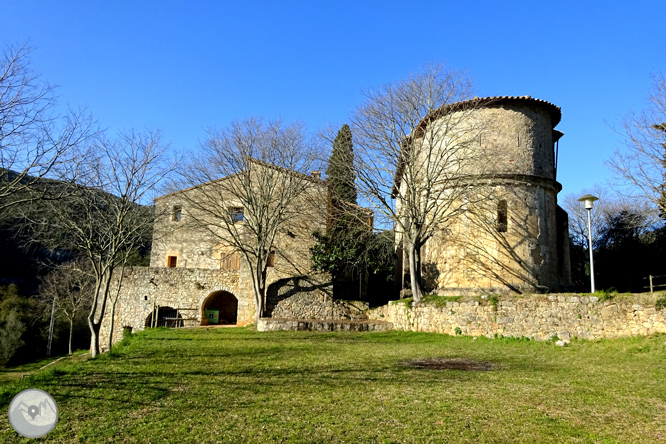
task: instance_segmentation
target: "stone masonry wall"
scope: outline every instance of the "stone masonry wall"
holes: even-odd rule
[[[497,334],[512,337],[527,337],[539,340],[547,340],[556,335],[561,339],[568,340],[574,337],[589,339],[622,337],[666,332],[666,310],[656,311],[653,302],[634,303],[621,301],[600,301],[595,297],[564,295],[549,295],[524,298],[501,298],[496,307],[487,301],[469,300],[465,302],[447,302],[445,308],[428,305],[411,308],[398,301],[392,301],[387,305],[371,310],[368,315],[369,319],[391,322],[396,330],[434,332],[454,335],[458,327],[463,335],[492,337]]]
[[[365,313],[369,307],[367,302],[353,301],[342,301],[333,299],[333,287],[330,277],[327,273],[311,273],[310,275],[287,278],[274,281],[268,286],[267,295],[265,317],[285,319],[349,320],[367,320]]]
[[[329,295],[322,293],[317,294],[309,293],[300,293],[286,299],[278,301],[271,314],[271,318],[290,319],[344,320],[366,320],[368,316],[364,313],[368,308],[368,303],[357,301],[341,301],[333,300]]]
[[[474,187],[459,204],[467,208],[462,216],[445,224],[426,242],[422,256],[426,291],[441,294],[460,294],[464,292],[485,291],[496,293],[520,293],[542,291],[565,291],[570,284],[569,251],[563,246],[568,240],[567,223],[558,223],[558,214],[563,212],[557,205],[557,195],[561,188],[555,176],[555,128],[562,115],[552,104],[527,97],[489,99],[477,108],[458,107],[456,111],[440,115],[428,123],[429,129],[446,131],[436,141],[440,146],[426,152],[432,162],[441,158],[440,150],[451,150],[450,137],[467,139],[468,149],[478,152],[461,164],[454,162],[441,165],[443,172],[448,168],[461,168],[452,175],[465,174],[478,176]],[[400,280],[409,273],[408,259],[405,254],[401,259]],[[400,196],[407,196],[407,180],[401,183]],[[401,233],[396,230],[396,245],[401,246]],[[401,197],[396,200],[397,213],[401,213]],[[504,215],[504,229],[500,228],[500,214]]]
[[[226,291],[234,295],[238,300],[237,323],[243,325],[254,322],[255,306],[252,293],[239,286],[239,271],[199,269],[150,267],[131,267],[126,269],[121,290],[115,311],[114,330],[114,343],[122,339],[122,327],[129,326],[135,331],[143,330],[147,319],[151,314],[154,306],[169,307],[176,309],[186,309],[179,312],[183,318],[193,317],[196,325],[200,324],[203,304],[208,296],[217,291]],[[107,349],[110,326],[110,314],[111,308],[108,304],[100,334],[100,344],[103,349]]]

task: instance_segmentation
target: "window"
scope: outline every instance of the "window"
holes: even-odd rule
[[[241,207],[230,207],[229,210],[232,223],[239,222],[243,222],[244,218],[243,212],[243,208]]]
[[[174,206],[172,212],[172,221],[173,221],[177,222],[181,220],[182,216],[182,207],[180,206]]]
[[[267,267],[274,267],[275,257],[275,251],[271,251],[268,255],[267,260]]]
[[[168,256],[167,259],[167,267],[170,268],[176,268],[177,266],[177,257],[175,256]]]
[[[508,206],[506,200],[499,200],[497,208],[497,232],[507,232],[508,224]]]
[[[229,254],[222,253],[220,256],[220,269],[239,270],[240,268],[240,257],[238,253],[227,253]]]

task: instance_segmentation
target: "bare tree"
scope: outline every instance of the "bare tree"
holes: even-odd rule
[[[91,332],[91,349],[93,358],[99,353],[99,331],[112,290],[112,284],[116,274],[126,262],[129,255],[140,245],[148,240],[152,229],[153,216],[150,208],[142,205],[151,197],[150,193],[176,165],[166,160],[166,147],[160,141],[160,132],[125,132],[116,140],[102,140],[94,147],[95,157],[87,166],[91,174],[92,186],[80,187],[74,195],[61,202],[53,202],[50,208],[51,219],[42,222],[48,232],[61,236],[60,245],[76,251],[90,262],[92,276],[94,281],[92,302],[88,322]]]
[[[453,105],[470,98],[472,89],[471,82],[465,74],[437,64],[427,66],[420,72],[395,83],[364,92],[366,102],[354,112],[352,118],[352,130],[355,139],[357,183],[360,196],[373,207],[379,226],[392,224],[395,228],[397,245],[402,245],[409,258],[410,283],[414,300],[417,304],[423,295],[421,249],[435,233],[448,229],[480,193],[470,194],[470,190],[482,167],[478,138],[483,129],[483,123],[473,118],[474,102],[467,102],[466,108]]]
[[[40,296],[47,304],[49,308],[54,304],[59,314],[65,317],[69,324],[69,354],[72,354],[72,340],[75,321],[83,314],[90,311],[94,288],[94,283],[90,271],[83,262],[77,261],[63,264],[57,267],[43,278],[39,290]]]
[[[56,104],[55,87],[41,80],[31,68],[28,57],[31,47],[25,45],[6,48],[0,63],[0,211],[36,199],[58,199],[72,190],[68,185],[80,179],[81,151],[87,142],[98,133],[93,121],[85,111],[70,112],[65,115],[57,115],[54,111]],[[65,180],[58,186],[44,186],[44,179],[49,178]]]
[[[616,150],[614,157],[607,163],[625,188],[623,192],[631,197],[641,196],[659,208],[662,214],[666,214],[666,80],[663,75],[655,75],[653,79],[654,85],[650,95],[648,108],[640,114],[632,114],[623,120],[623,128],[626,136],[625,151]]]
[[[309,139],[302,124],[283,125],[280,121],[265,122],[259,118],[235,122],[221,130],[211,130],[207,141],[202,145],[200,154],[183,173],[178,188],[189,185],[197,187],[191,192],[183,192],[178,195],[187,202],[189,226],[214,239],[227,254],[239,254],[249,272],[255,301],[257,322],[264,312],[266,291],[266,277],[268,262],[276,247],[276,239],[290,230],[297,232],[299,223],[307,225],[314,206],[319,211],[326,212],[326,187],[323,181],[307,174],[315,164],[315,142]]]
[[[592,194],[600,199],[596,201],[592,211],[592,235],[593,243],[596,243],[603,229],[607,207],[611,205],[611,194],[607,188],[599,185],[596,185],[589,189],[585,189],[579,193],[575,194],[572,193],[565,195],[562,201],[562,206],[567,212],[569,216],[569,226],[570,236],[575,244],[587,248],[588,244],[588,226],[587,211],[578,199],[585,194]]]
[[[585,194],[591,194],[599,197],[592,210],[592,237],[593,245],[598,245],[601,237],[606,230],[612,218],[623,211],[629,218],[626,222],[630,223],[641,233],[654,228],[659,222],[659,217],[653,206],[643,200],[625,199],[611,191],[606,187],[596,185],[577,194],[568,194],[564,197],[562,205],[569,215],[569,226],[570,234],[575,244],[588,249],[588,226],[587,211],[578,198]]]

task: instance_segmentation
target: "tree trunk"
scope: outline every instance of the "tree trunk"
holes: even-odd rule
[[[71,355],[73,353],[72,348],[73,327],[73,315],[70,321],[69,342],[69,354]]]
[[[418,304],[422,297],[422,292],[420,276],[420,259],[417,250],[412,243],[408,248],[409,267],[410,275],[410,282],[413,300],[413,304]]]
[[[255,298],[256,311],[255,316],[255,325],[258,325],[259,321],[263,314],[263,297],[259,283],[255,281],[253,287]]]
[[[125,262],[123,262],[118,279],[116,291],[114,296],[110,299],[111,305],[111,309],[110,326],[108,346],[110,352],[113,343],[113,338],[115,317],[115,313],[116,303],[117,303],[122,285],[125,272]]]
[[[91,357],[94,358],[99,354],[99,336],[100,324],[90,323],[89,324],[91,331]]]
[[[97,296],[94,300],[92,309],[88,317],[88,322],[91,333],[91,357],[95,357],[100,353],[99,344],[99,334],[102,321],[104,316],[109,290],[110,281],[114,270],[110,270],[108,277],[104,277],[102,281],[102,285],[96,285]],[[99,307],[99,321],[94,321]]]
[[[265,281],[265,270],[261,273],[257,267],[257,270],[254,274],[253,284],[253,288],[255,297],[256,310],[255,317],[255,325],[258,325],[260,319],[263,315],[264,309]]]

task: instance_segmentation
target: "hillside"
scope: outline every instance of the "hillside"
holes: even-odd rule
[[[39,200],[32,202],[27,202],[10,207],[0,215],[0,249],[3,253],[0,257],[0,286],[17,285],[22,295],[31,295],[37,292],[39,284],[39,278],[47,269],[48,264],[59,264],[73,259],[76,253],[57,241],[66,237],[63,233],[52,231],[45,235],[35,233],[35,228],[29,220],[51,220],[50,207],[45,201]],[[74,187],[69,183],[52,179],[39,179],[37,190],[33,194],[48,198],[61,197],[55,201],[65,205],[71,205],[72,200],[66,197],[74,191]],[[141,251],[141,256],[134,265],[148,263],[151,241],[151,235],[145,237]],[[87,190],[99,194],[101,202],[117,198],[109,193],[85,186],[75,186],[81,190]],[[18,177],[18,173],[4,169],[0,175],[0,179],[10,181]],[[12,200],[21,200],[29,195],[26,191],[11,197]],[[31,183],[37,179],[30,177],[23,177],[21,183]],[[150,214],[151,208],[138,205]]]

